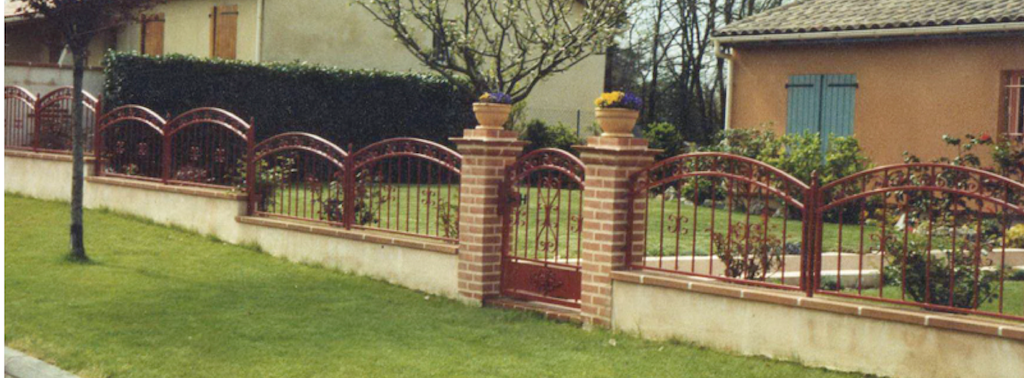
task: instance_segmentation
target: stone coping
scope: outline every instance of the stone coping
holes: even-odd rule
[[[27,150],[13,150],[5,147],[4,155],[14,157],[36,159],[43,160],[67,162],[72,162],[73,158],[70,151],[66,153],[44,152],[38,152]],[[91,163],[95,161],[95,157],[90,153],[87,153],[83,156],[86,163]]]
[[[421,238],[391,234],[383,232],[364,230],[347,230],[343,228],[327,226],[320,224],[314,224],[293,220],[284,220],[267,217],[251,216],[239,216],[235,219],[240,223],[281,229],[367,242],[404,247],[438,253],[454,255],[458,253],[457,245]]]
[[[939,315],[921,311],[903,310],[838,301],[818,297],[810,298],[798,293],[792,293],[710,281],[702,281],[655,272],[627,271],[612,271],[611,276],[612,280],[685,291],[742,299],[787,306],[887,321],[892,321],[916,325],[1004,338],[1024,342],[1024,325],[1012,325],[988,319],[968,318],[961,315]]]
[[[86,177],[86,181],[91,183],[127,187],[131,188],[164,192],[204,197],[237,201],[247,201],[246,194],[233,191],[226,189],[218,189],[178,185],[169,185],[158,182],[121,178],[97,176]]]

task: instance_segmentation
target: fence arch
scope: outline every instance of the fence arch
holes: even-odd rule
[[[806,288],[804,266],[810,261],[808,244],[813,235],[813,225],[803,222],[810,214],[808,203],[813,200],[812,187],[771,165],[742,156],[711,152],[679,155],[653,164],[633,174],[629,216],[630,223],[644,226],[631,228],[630,243],[642,243],[644,256],[626,256],[630,267],[665,271],[755,285],[794,290]],[[626,253],[635,250],[630,245]]]
[[[166,121],[152,110],[138,105],[123,105],[103,114],[97,122],[94,143],[96,162],[96,175],[126,176],[157,180],[163,176],[163,157],[164,131]]]
[[[205,107],[194,109],[184,113],[167,122],[164,133],[166,140],[164,153],[165,165],[170,168],[164,171],[164,181],[184,184],[224,187],[241,184],[245,175],[243,169],[247,151],[252,142],[252,126],[234,114],[222,109]]]
[[[842,278],[842,260],[836,261],[834,267],[822,266],[820,257],[814,269],[819,276],[814,281],[814,289],[817,293],[917,306],[935,310],[966,313],[976,313],[1024,320],[1024,314],[1005,314],[1005,290],[1009,256],[1007,234],[1010,227],[1024,218],[1024,184],[996,174],[968,167],[931,163],[914,163],[887,166],[866,170],[821,186],[815,222],[835,222],[840,229],[853,229],[854,240],[837,239],[834,243],[816,245],[817,254],[832,253],[841,259],[844,254],[852,254],[855,259],[855,271]],[[838,275],[833,282],[827,282],[820,277],[822,269],[835,269]]]
[[[348,155],[341,148],[322,138],[308,133],[290,132],[274,136],[255,145],[250,160],[251,167],[247,171],[247,190],[249,194],[249,214],[254,215],[270,216],[317,221],[342,226],[345,219],[345,165]]]
[[[5,119],[4,123],[5,135],[5,147],[9,149],[31,149],[33,146],[33,140],[35,133],[35,111],[36,97],[27,90],[21,87],[15,86],[5,86]]]
[[[55,152],[66,152],[72,149],[72,128],[73,116],[72,112],[74,91],[72,87],[66,86],[56,89],[38,98],[36,106],[36,121],[37,139],[36,144],[38,149]],[[83,90],[83,127],[85,134],[84,147],[86,151],[91,151],[92,146],[89,142],[93,137],[97,115],[99,111],[99,101],[95,96]]]
[[[351,154],[348,165],[351,217],[347,223],[352,227],[379,230],[403,234],[424,236],[455,243],[458,237],[459,194],[462,156],[453,150],[437,143],[415,138],[394,138],[371,144]]]
[[[523,155],[507,168],[501,192],[505,199],[502,204],[502,269],[501,292],[507,295],[579,308],[582,283],[581,258],[585,164],[574,155],[558,149],[542,148]]]

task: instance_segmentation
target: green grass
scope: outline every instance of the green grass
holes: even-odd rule
[[[588,332],[571,325],[553,323],[525,313],[472,307],[373,280],[319,268],[289,263],[248,248],[102,211],[86,211],[86,245],[93,262],[85,265],[65,261],[67,204],[5,195],[5,317],[5,343],[87,377],[223,377],[246,376],[300,377],[321,376],[512,376],[533,377],[540,376],[837,377],[852,376],[765,359],[741,357],[676,342],[654,342],[600,330]]]
[[[1006,280],[1003,291],[1004,300],[1003,305],[1003,314],[1018,316],[1024,316],[1024,281],[1016,281]],[[886,285],[882,291],[882,297],[889,299],[901,299],[902,289],[897,285]],[[993,299],[980,305],[978,310],[994,313],[999,313],[999,303],[997,299]],[[860,295],[867,297],[879,298],[879,293],[878,288],[872,288],[870,289],[864,289]],[[868,301],[864,301],[886,306],[897,307],[914,307],[907,305],[893,304],[874,301]],[[845,288],[841,291],[848,294],[858,294],[856,289]],[[904,300],[913,302],[913,298],[908,294]],[[999,292],[998,285],[996,281],[994,289],[995,294]]]

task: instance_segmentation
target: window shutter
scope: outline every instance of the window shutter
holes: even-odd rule
[[[790,81],[787,85],[788,97],[787,123],[786,134],[801,134],[807,131],[818,133],[821,108],[821,75],[798,75],[790,77]]]
[[[143,54],[154,55],[159,55],[163,54],[164,35],[164,25],[165,21],[163,13],[147,16],[143,16],[142,20],[141,37],[141,50]]]
[[[857,86],[855,75],[827,75],[823,77],[822,100],[821,130],[824,144],[827,144],[828,135],[841,136],[849,136],[853,134],[854,108],[854,97]]]
[[[238,14],[237,5],[226,5],[224,6],[215,6],[212,13],[211,48],[211,56],[226,59],[235,59],[236,55],[237,21]]]

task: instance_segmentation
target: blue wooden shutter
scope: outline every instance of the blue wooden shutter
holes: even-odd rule
[[[821,110],[821,93],[822,75],[797,75],[790,77],[790,81],[787,85],[788,91],[788,101],[787,124],[786,130],[787,134],[800,134],[806,131],[819,132],[819,126]]]
[[[822,108],[820,129],[822,138],[822,145],[827,147],[829,134],[837,137],[853,135],[854,127],[854,99],[857,86],[855,75],[824,75],[822,83]]]

